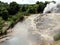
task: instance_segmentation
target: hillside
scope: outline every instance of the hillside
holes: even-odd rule
[[[7,45],[5,44],[13,45],[60,45],[60,41],[58,40],[60,40],[60,36],[58,34],[56,37],[56,35],[54,35],[59,33],[60,35],[59,31],[60,33],[60,27],[59,29],[60,25],[60,14],[58,13],[52,13],[48,14],[35,14],[31,15],[24,20],[25,21],[19,22],[11,29],[14,30],[13,33],[14,31],[13,36],[11,33],[10,39],[8,39],[4,41],[1,43],[0,44],[1,45]],[[57,36],[59,37],[57,39]],[[54,37],[55,36],[55,40]],[[10,43],[11,44],[9,44],[9,43]]]

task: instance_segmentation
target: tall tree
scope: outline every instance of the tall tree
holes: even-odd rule
[[[37,1],[36,4],[39,4],[41,2]]]
[[[9,14],[13,15],[17,13],[19,9],[19,5],[15,2],[11,2],[9,6],[9,10],[8,8],[9,12]]]
[[[44,3],[42,2],[40,2],[37,8],[37,12],[40,13],[42,13],[45,7]]]

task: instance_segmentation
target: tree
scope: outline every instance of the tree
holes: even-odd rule
[[[37,12],[40,13],[42,13],[45,7],[44,3],[42,2],[40,2],[37,8]]]
[[[37,1],[36,4],[39,4],[41,2]]]
[[[23,12],[26,12],[27,8],[28,9],[27,5],[22,5],[21,9],[19,9]]]
[[[26,11],[29,13],[36,13],[36,11],[34,7],[35,6],[29,6],[28,10]]]
[[[49,1],[45,1],[44,5],[45,3],[45,6],[50,3]]]
[[[5,20],[7,20],[9,15],[8,16],[8,11],[5,7],[1,6],[0,9],[0,16]]]
[[[53,1],[51,2],[55,3],[57,2]]]
[[[10,15],[12,15],[16,14],[19,10],[20,7],[19,6],[16,2],[11,2],[9,6],[9,9],[8,10]]]

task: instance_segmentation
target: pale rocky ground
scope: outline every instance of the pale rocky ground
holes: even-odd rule
[[[42,16],[39,15],[36,19],[35,17],[35,21],[36,27],[38,30],[39,31],[44,34],[49,34],[47,35],[53,36],[55,32],[56,33],[60,33],[60,14],[58,13],[51,13],[49,14],[45,14]]]
[[[14,31],[15,32],[11,34],[14,34],[10,37],[12,38],[8,40],[3,41],[5,42],[0,43],[0,45],[52,45],[53,41],[54,43],[53,35],[60,32],[60,14],[58,13],[52,13],[48,14],[35,14],[30,16],[22,22],[18,22],[13,29]]]
[[[28,17],[31,18],[32,23],[31,23],[32,32],[31,29],[30,30],[33,36],[37,36],[37,42],[40,42],[38,43],[40,45],[39,43],[41,43],[41,45],[45,45],[46,44],[46,45],[51,45],[54,41],[53,37],[55,34],[60,33],[60,14],[59,13],[50,13],[50,14],[36,14],[37,16]],[[38,37],[40,37],[38,38]],[[33,17],[33,18],[32,17]],[[40,39],[39,39],[40,38]],[[35,45],[35,44],[34,44]]]

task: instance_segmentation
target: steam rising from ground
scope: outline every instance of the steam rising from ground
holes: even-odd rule
[[[44,10],[43,12],[44,14],[47,13],[60,13],[60,3],[54,3],[52,2],[48,4],[47,5]]]

